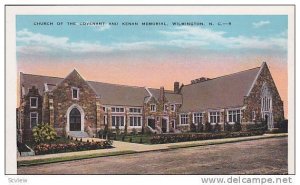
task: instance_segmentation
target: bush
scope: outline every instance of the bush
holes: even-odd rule
[[[136,128],[133,128],[132,130],[132,134],[135,135],[137,134],[137,132]]]
[[[74,143],[56,144],[40,144],[35,146],[33,150],[34,150],[36,155],[50,154],[54,153],[73,152],[78,151],[91,150],[100,149],[111,148],[112,146],[112,142],[110,141],[100,141],[98,142],[78,142]]]
[[[260,123],[250,124],[246,125],[246,130],[249,131],[263,131],[267,130],[266,125],[263,121],[262,123]]]
[[[246,137],[248,136],[261,135],[265,133],[262,131],[254,131],[252,132],[229,132],[215,133],[211,133],[185,134],[175,134],[161,135],[157,135],[153,136],[150,140],[151,144],[155,144],[172,143],[190,141],[204,140],[215,139],[227,138],[240,137]]]
[[[279,126],[277,127],[279,127],[279,131],[282,132],[287,133],[288,131],[288,120],[283,120],[279,122]]]
[[[32,130],[34,142],[39,143],[49,142],[55,140],[57,136],[57,134],[55,130],[50,124],[44,123],[45,124],[40,124],[33,128]]]
[[[191,123],[190,126],[190,131],[192,132],[196,132],[197,130],[196,125],[193,123]]]

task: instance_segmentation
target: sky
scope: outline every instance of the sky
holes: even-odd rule
[[[279,15],[258,16],[254,15],[155,15],[101,15],[97,16],[71,15],[18,15],[16,24],[17,72],[64,77],[76,68],[85,79],[118,84],[153,87],[158,88],[163,85],[166,89],[172,89],[174,81],[178,81],[184,84],[189,84],[191,80],[201,77],[207,77],[212,78],[260,66],[263,61],[267,62],[285,106],[285,115],[287,115],[287,86],[288,82],[287,73],[287,16]],[[143,25],[143,23],[159,23],[159,25]]]

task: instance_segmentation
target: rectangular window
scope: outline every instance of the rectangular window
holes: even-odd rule
[[[167,104],[164,104],[164,112],[167,112],[167,108],[168,108]]]
[[[124,117],[125,116],[112,116],[112,127],[117,127],[115,126],[124,127],[125,124],[123,123],[125,123],[124,120],[125,120]]]
[[[210,123],[219,123],[220,121],[220,112],[216,111],[217,112],[211,112],[209,113],[210,115],[209,119],[210,117]]]
[[[107,115],[104,115],[104,125],[107,125]]]
[[[254,121],[256,120],[256,112],[254,111],[252,111],[252,117],[251,115],[252,121]]]
[[[156,105],[155,104],[151,104],[150,107],[150,111],[152,112],[156,112]]]
[[[38,108],[38,97],[30,97],[30,108]]]
[[[79,98],[79,89],[75,87],[72,87],[72,99],[74,99],[78,100]]]
[[[103,111],[106,112],[107,112],[107,108],[106,107],[102,107]]]
[[[31,128],[35,127],[38,123],[38,113],[36,112],[30,112],[30,128]]]
[[[111,112],[118,113],[124,113],[125,111],[123,110],[126,110],[122,107],[112,107],[111,110]]]
[[[130,119],[130,126],[133,127],[141,127],[142,125],[142,121],[141,116],[131,116]]]
[[[188,114],[180,114],[180,124],[183,125],[188,124]]]
[[[240,123],[241,117],[241,111],[239,110],[228,110],[228,122],[234,123],[238,123],[236,122]]]
[[[132,113],[141,113],[141,108],[129,108],[129,112]]]
[[[171,111],[174,112],[175,112],[175,107],[176,107],[173,103],[170,107]]]
[[[203,113],[194,113],[193,116],[193,123],[196,124],[201,123],[202,125],[203,121]]]

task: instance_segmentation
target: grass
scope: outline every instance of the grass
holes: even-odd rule
[[[206,141],[204,140],[200,140],[205,142],[197,143],[181,144],[168,146],[168,148],[173,149],[182,148],[195,147],[200,146],[215,145],[220,144],[231,143],[243,141],[248,141],[261,139],[265,139],[277,137],[286,137],[286,134],[273,134],[275,135],[261,136],[252,136],[248,137],[228,138],[216,140]]]
[[[60,157],[44,159],[39,159],[23,161],[18,161],[17,163],[17,167],[26,166],[39,165],[44,164],[55,163],[60,162],[77,160],[94,158],[101,157],[112,156],[128,154],[136,153],[135,151],[131,150],[126,150],[124,151],[118,151],[105,153],[95,154],[88,154],[76,156],[72,156]]]
[[[150,141],[153,135],[142,135],[138,134],[140,135],[126,135],[124,139],[124,142],[130,142],[130,138],[131,138],[132,141],[131,142],[133,143],[151,144],[151,142]],[[119,135],[116,137],[117,141],[122,141],[122,139],[123,135]],[[109,138],[113,140],[115,138],[113,137]],[[142,138],[142,142],[140,142],[141,140]]]

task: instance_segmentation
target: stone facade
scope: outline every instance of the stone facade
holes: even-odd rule
[[[262,101],[262,89],[264,85],[267,86],[269,91],[272,98],[272,114],[275,127],[278,123],[279,122],[284,119],[284,115],[283,102],[281,99],[275,84],[268,67],[266,64],[263,64],[260,73],[257,78],[248,97],[247,95],[244,99],[245,108],[243,112],[243,121],[241,122],[247,123],[262,122],[263,118],[261,113]],[[255,112],[255,115],[253,115],[253,112]]]
[[[39,89],[33,86],[29,89],[27,94],[22,95],[20,105],[18,112],[19,133],[22,134],[24,139],[31,138],[30,113],[35,111],[38,115],[38,124],[43,122],[53,125],[59,135],[63,136],[68,135],[73,117],[71,119],[71,110],[76,109],[79,114],[76,119],[81,124],[77,131],[83,131],[87,133],[92,137],[97,135],[98,131],[106,129],[106,127],[115,132],[117,128],[112,126],[113,122],[113,116],[123,117],[124,121],[124,127],[119,126],[120,132],[139,132],[146,131],[152,123],[152,129],[159,133],[176,132],[187,132],[199,124],[194,122],[193,114],[197,113],[201,113],[202,125],[198,126],[205,131],[211,128],[217,127],[221,130],[224,130],[227,124],[233,124],[229,120],[229,111],[235,110],[239,110],[240,121],[241,125],[251,124],[263,121],[266,115],[274,122],[274,126],[284,119],[283,103],[280,97],[277,89],[267,65],[264,63],[255,79],[248,95],[243,98],[244,105],[236,107],[224,107],[219,109],[205,110],[198,112],[181,112],[182,103],[169,100],[163,87],[156,91],[156,96],[152,95],[148,88],[144,89],[149,93],[149,96],[145,95],[144,102],[140,106],[120,105],[107,105],[102,103],[101,94],[100,97],[88,81],[84,80],[76,70],[72,72],[52,89]],[[262,97],[266,90],[268,97],[271,100],[270,111],[262,113]],[[130,121],[130,117],[139,117],[141,121],[141,125],[130,126]],[[174,94],[181,96],[183,86],[179,87],[179,83],[175,81],[174,88]],[[218,112],[218,120],[216,124],[210,119],[210,112]],[[187,123],[182,125],[180,119],[182,114],[187,114]],[[30,106],[30,98],[37,98],[37,107]],[[120,112],[113,112],[117,108],[122,108]],[[136,112],[131,112],[132,108],[140,110]],[[137,118],[131,118],[132,120]]]

